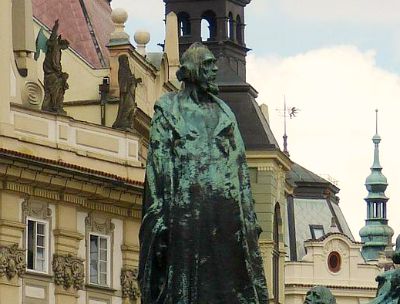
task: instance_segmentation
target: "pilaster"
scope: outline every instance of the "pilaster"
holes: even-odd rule
[[[0,133],[3,133],[6,125],[10,123],[10,81],[11,71],[12,41],[12,32],[9,30],[12,29],[12,5],[11,0],[2,0],[0,3],[0,35],[1,39],[0,48],[0,81],[1,85],[0,94]]]
[[[1,190],[0,195],[0,259],[2,262],[2,266],[0,270],[0,304],[13,303],[19,303],[18,299],[20,299],[20,291],[21,281],[20,276],[25,272],[26,264],[25,252],[21,249],[22,235],[25,226],[20,221],[20,205],[21,201],[18,196],[12,194]]]
[[[54,231],[55,247],[55,252],[53,256],[53,270],[55,277],[55,283],[56,287],[55,292],[55,296],[56,304],[76,304],[78,296],[77,291],[82,288],[83,283],[84,271],[83,261],[77,258],[77,254],[79,246],[79,242],[83,239],[83,235],[77,231],[77,210],[75,206],[66,205],[59,203],[56,207],[56,227]]]

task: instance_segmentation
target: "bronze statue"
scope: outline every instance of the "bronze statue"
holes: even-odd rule
[[[378,289],[376,297],[370,304],[396,304],[400,303],[400,270],[397,265],[394,269],[388,270],[377,276],[376,280],[378,283]],[[396,240],[396,249],[394,253],[392,258],[394,264],[400,264],[400,234]]]
[[[329,289],[327,287],[323,286],[315,286],[308,291],[305,299],[304,304],[336,304],[336,300]]]
[[[63,109],[63,104],[65,91],[69,88],[67,81],[69,75],[62,71],[61,59],[62,51],[68,48],[69,44],[67,40],[61,38],[61,35],[58,35],[59,21],[56,20],[50,37],[47,41],[47,51],[43,65],[44,75],[44,85],[45,95],[41,110],[62,114],[67,114]]]
[[[146,171],[145,197],[143,203],[143,217],[140,232],[140,246],[139,279],[143,304],[165,303],[178,304],[264,304],[268,303],[268,295],[261,254],[258,246],[259,228],[254,209],[244,145],[234,115],[228,106],[215,95],[219,90],[215,82],[217,69],[215,56],[203,45],[195,42],[183,55],[177,76],[184,84],[180,92],[165,94],[156,104],[152,123]]]
[[[132,73],[129,65],[129,61],[127,55],[122,55],[118,57],[119,63],[118,78],[120,93],[120,100],[118,110],[117,118],[112,127],[116,129],[125,130],[134,130],[134,118],[137,108],[135,92],[138,84],[142,82],[141,78],[136,78],[134,74]]]

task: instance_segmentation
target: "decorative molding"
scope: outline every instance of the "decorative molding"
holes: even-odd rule
[[[84,277],[84,267],[83,260],[77,257],[70,254],[66,255],[54,254],[53,257],[53,262],[54,282],[56,285],[61,286],[66,290],[72,287],[77,290],[83,289]]]
[[[122,298],[128,298],[131,300],[135,300],[140,297],[140,292],[137,279],[138,279],[138,269],[136,268],[131,268],[125,267],[121,269],[121,276],[120,278],[121,280]]]
[[[48,205],[48,203],[36,201],[34,201],[28,198],[27,198],[23,201],[22,206],[22,210],[24,218],[28,216],[33,217],[39,219],[43,219],[45,220],[51,218],[52,212]]]
[[[111,218],[106,218],[103,216],[95,214],[91,211],[85,219],[85,223],[87,232],[97,232],[107,235],[111,235],[115,228],[115,225],[111,222]]]
[[[18,248],[18,244],[14,244],[10,246],[0,246],[0,277],[6,276],[8,280],[13,279],[17,274],[20,278],[24,274],[26,269],[25,250]]]
[[[96,211],[109,213],[115,215],[126,217],[132,217],[135,219],[141,219],[141,211],[135,209],[122,207],[88,200],[88,199],[83,197],[79,197],[73,194],[68,194],[64,193],[62,196],[62,192],[58,193],[47,189],[25,184],[20,184],[16,182],[4,181],[3,185],[3,189],[26,194],[34,196],[38,198],[49,199],[53,201],[61,201],[61,196],[63,201],[77,205],[78,205],[91,210]]]

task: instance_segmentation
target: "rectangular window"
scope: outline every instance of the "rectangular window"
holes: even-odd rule
[[[109,281],[110,273],[109,269],[110,265],[109,261],[110,259],[110,252],[109,237],[94,234],[90,234],[90,246],[89,250],[90,260],[89,271],[90,283],[100,285],[109,286]]]
[[[27,219],[27,238],[26,242],[27,252],[27,269],[47,273],[48,249],[48,223],[44,221],[35,220],[31,219]]]
[[[310,228],[312,239],[318,239],[325,235],[323,226],[321,225],[310,225]]]

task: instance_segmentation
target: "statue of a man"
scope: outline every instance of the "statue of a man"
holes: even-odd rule
[[[201,43],[194,43],[183,55],[177,76],[184,84],[180,92],[165,94],[156,104],[152,122],[146,172],[145,198],[143,204],[143,218],[140,233],[140,245],[139,280],[143,304],[263,304],[268,303],[268,294],[258,242],[259,230],[254,209],[244,145],[233,113],[225,103],[214,95],[219,91],[215,82],[217,69],[215,56]]]
[[[138,84],[142,82],[141,78],[136,78],[134,74],[131,71],[129,64],[128,55],[122,55],[118,58],[119,62],[118,78],[120,94],[120,99],[116,121],[114,122],[113,127],[114,128],[122,130],[133,130],[134,118],[135,113],[137,109],[136,98],[136,89]]]
[[[336,300],[329,289],[327,287],[323,286],[315,286],[308,291],[305,299],[304,304],[336,304]]]
[[[68,49],[69,42],[61,38],[61,35],[58,35],[59,21],[56,20],[50,37],[47,41],[47,51],[43,65],[44,75],[44,81],[45,97],[42,106],[42,110],[53,112],[60,114],[67,114],[63,109],[63,104],[65,91],[69,88],[67,81],[69,74],[62,72],[61,58],[62,50]]]

